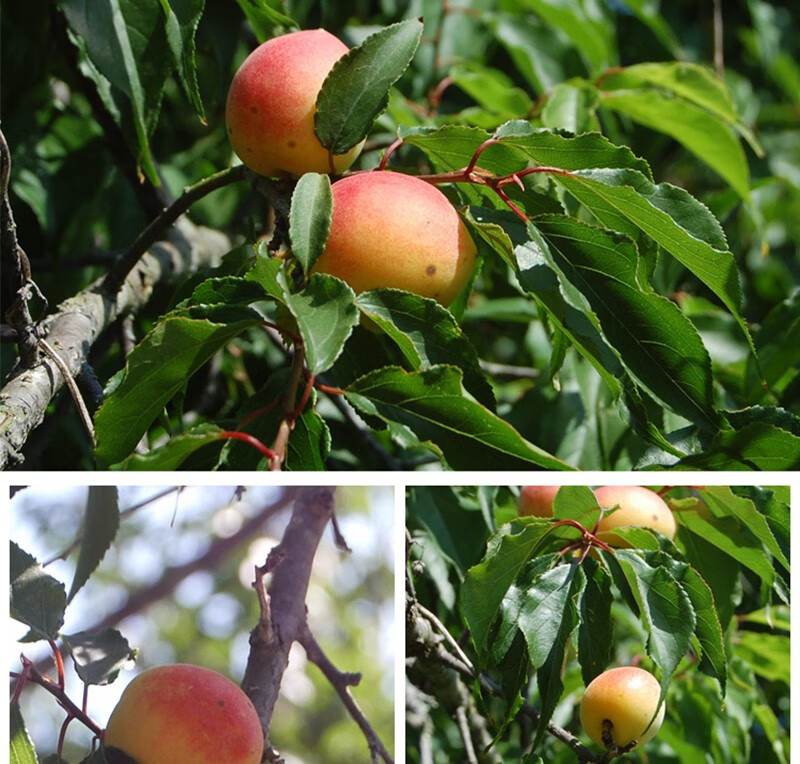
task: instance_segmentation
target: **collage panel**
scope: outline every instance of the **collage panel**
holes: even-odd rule
[[[11,500],[10,615],[6,651],[11,677],[11,760],[16,764],[232,764],[393,761],[395,756],[395,655],[402,650],[395,613],[394,490],[386,486],[295,487],[216,485],[79,486],[54,484],[16,489]]]
[[[535,764],[621,761],[646,764],[787,764],[790,760],[790,487],[773,486],[510,485],[488,486],[409,486],[406,495],[406,756],[408,763],[517,761]]]

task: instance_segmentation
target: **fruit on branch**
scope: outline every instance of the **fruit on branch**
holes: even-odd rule
[[[444,306],[450,305],[468,284],[476,259],[476,247],[458,213],[443,193],[434,186],[415,177],[393,172],[373,171],[354,175],[338,180],[332,185],[333,209],[330,233],[325,248],[312,270],[335,276],[347,282],[356,293],[377,288],[397,288],[436,300]]]
[[[676,531],[676,523],[672,512],[669,507],[659,495],[647,488],[636,486],[604,486],[593,491],[597,500],[601,506],[610,509],[618,505],[618,509],[604,515],[598,525],[596,536],[612,546],[621,547],[630,545],[611,530],[622,527],[639,527],[652,529],[670,539],[674,538]]]
[[[603,737],[604,719],[611,722],[610,734],[614,744],[623,749],[635,742],[637,746],[643,745],[655,735],[663,722],[666,704],[661,705],[654,719],[660,695],[660,684],[653,675],[642,669],[630,666],[613,668],[597,676],[586,688],[580,707],[580,717],[582,726],[587,735],[596,743],[607,747]]]
[[[186,664],[173,664],[148,669],[133,679],[124,691],[110,718],[104,737],[104,746],[119,749],[140,764],[177,764],[181,762],[196,764],[218,764],[223,760],[228,764],[259,764],[263,754],[264,739],[258,714],[248,697],[233,681],[210,669]]]
[[[518,500],[518,512],[520,516],[553,517],[553,504],[555,496],[561,486],[525,486],[521,488]]]
[[[316,99],[323,83],[333,66],[348,50],[347,46],[325,30],[318,29],[295,32],[269,40],[258,47],[246,58],[234,77],[227,98],[226,121],[229,138],[235,152],[247,167],[264,176],[287,174],[298,176],[308,172],[327,173],[333,171],[340,173],[349,167],[360,153],[363,143],[357,145],[344,154],[335,156],[332,169],[328,152],[320,143],[314,131],[314,119]]]

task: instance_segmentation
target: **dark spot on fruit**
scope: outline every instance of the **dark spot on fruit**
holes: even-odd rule
[[[246,149],[247,153],[253,154],[253,149],[251,147],[247,147]]]
[[[291,139],[288,143],[289,148],[293,148],[296,147],[296,141],[292,140]]]
[[[436,266],[434,265],[429,265],[426,270],[427,275],[432,276],[436,273]]]
[[[254,114],[257,114],[258,112],[259,111],[257,106],[251,106],[250,108],[250,112]]]
[[[225,706],[225,701],[221,699],[217,701],[217,704],[220,708],[224,708]]]

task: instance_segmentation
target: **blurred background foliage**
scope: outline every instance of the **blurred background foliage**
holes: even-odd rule
[[[336,492],[337,515],[352,554],[336,549],[330,531],[325,534],[317,553],[307,600],[311,628],[323,650],[340,670],[362,672],[362,682],[351,691],[380,737],[391,752],[394,738],[394,655],[400,646],[394,623],[393,526],[393,489],[377,487],[339,487]],[[179,661],[208,667],[241,682],[249,650],[248,637],[258,618],[258,605],[252,587],[255,565],[263,565],[270,550],[280,539],[291,512],[287,506],[213,567],[196,571],[167,593],[115,624],[138,654],[137,663],[110,685],[89,689],[89,715],[104,727],[124,687],[140,669]],[[120,510],[139,507],[123,518],[118,536],[96,572],[68,608],[63,634],[90,629],[123,605],[132,594],[158,588],[166,571],[199,558],[216,543],[236,533],[244,522],[273,502],[284,489],[271,487],[245,488],[238,499],[236,486],[165,488],[143,486],[119,488]],[[295,644],[272,723],[273,741],[289,764],[320,764],[333,761],[370,762],[365,738],[319,670],[307,662],[304,650]],[[56,557],[78,539],[88,491],[83,487],[52,485],[27,488],[16,494],[11,504],[12,540],[43,563]],[[55,751],[63,714],[52,697],[33,684],[22,692],[22,712],[40,757]],[[48,658],[47,645],[18,643],[27,628],[13,621],[7,648],[11,670],[19,670],[20,651],[35,660]],[[90,750],[91,733],[74,721],[69,730],[64,755],[68,761],[80,761]],[[45,570],[67,584],[74,574],[77,551],[62,560],[54,560]],[[68,659],[66,667],[68,695],[80,703],[82,686]]]
[[[683,186],[719,216],[743,277],[745,310],[766,367],[774,361],[781,374],[766,396],[759,385],[745,343],[730,314],[672,258],[662,258],[652,279],[659,292],[675,299],[698,328],[712,357],[724,407],[735,408],[761,403],[800,414],[800,380],[785,347],[770,341],[798,329],[800,265],[800,39],[797,8],[793,2],[593,0],[565,4],[547,0],[314,0],[207,0],[197,33],[197,76],[207,124],[201,124],[176,79],[168,78],[163,96],[150,115],[150,146],[167,196],[231,164],[233,156],[224,128],[224,103],[233,72],[256,43],[277,32],[269,12],[285,9],[303,28],[324,27],[353,46],[377,28],[403,18],[425,17],[425,33],[417,55],[378,122],[356,167],[374,167],[400,127],[444,121],[491,127],[511,118],[526,117],[543,126],[601,130],[614,142],[626,144],[651,164],[655,178]],[[93,112],[86,62],[79,64],[62,16],[50,0],[5,1],[2,28],[2,125],[13,154],[12,200],[21,242],[30,257],[37,281],[53,306],[105,272],[110,257],[125,249],[151,218],[107,142]],[[501,261],[487,258],[462,323],[482,359],[540,373],[494,377],[499,414],[537,445],[584,469],[626,469],[639,463],[646,446],[630,432],[609,392],[576,353],[568,350],[554,385],[545,369],[560,352],[546,326],[520,298]],[[592,87],[610,68],[643,62],[681,60],[721,68],[738,110],[764,150],[763,157],[745,148],[752,192],[745,200],[691,152],[670,137],[604,107]],[[261,333],[242,336],[189,383],[185,410],[231,412],[251,396],[282,357]],[[64,395],[27,446],[27,467],[70,468],[91,466],[91,452],[70,403]],[[240,183],[223,189],[192,207],[192,219],[239,237],[256,238],[267,226],[264,199]],[[336,408],[320,403],[335,439],[329,468],[384,467]],[[122,334],[110,333],[95,348],[91,360],[103,381],[121,367]],[[164,294],[133,321],[132,333],[141,338],[172,297]],[[392,160],[399,168],[425,169],[419,154],[404,146]],[[665,411],[664,431],[678,430],[685,422]],[[401,455],[409,465],[430,454],[422,448]],[[715,49],[715,7],[721,8],[720,47]],[[376,338],[364,337],[360,348],[368,357]],[[4,351],[1,372],[7,374],[14,359]],[[447,88],[436,90],[446,76],[453,79]]]

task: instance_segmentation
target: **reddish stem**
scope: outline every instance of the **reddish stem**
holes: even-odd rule
[[[398,138],[388,147],[381,160],[378,167],[378,171],[384,171],[388,162],[389,158],[399,146],[403,144],[404,140],[403,138]]]
[[[443,95],[446,89],[455,81],[452,77],[448,75],[441,80],[429,96],[430,112],[430,116],[435,115],[437,111]]]
[[[480,155],[491,145],[500,142],[495,138],[490,138],[485,141],[477,148],[465,170],[465,174],[469,177],[475,169]]]
[[[311,391],[314,385],[315,376],[310,374],[299,404],[295,408],[289,415],[288,418],[290,422],[294,422],[302,413],[309,399]]]
[[[240,430],[248,424],[257,418],[269,412],[277,406],[283,401],[283,396],[279,396],[279,397],[265,406],[258,409],[248,414],[240,420],[237,426]]]
[[[275,461],[279,461],[280,457],[277,453],[268,447],[255,437],[247,433],[236,431],[223,431],[218,436],[219,439],[224,440],[230,439],[239,440],[248,444],[260,452],[271,464]]]
[[[284,327],[271,321],[263,321],[262,325],[273,329],[291,340],[294,344],[302,344],[302,338]]]
[[[346,391],[342,389],[326,385],[315,381],[314,386],[316,389],[329,395],[345,395]]]
[[[59,687],[63,690],[65,686],[64,670],[63,659],[60,651],[54,640],[51,637],[48,642],[53,653],[57,672],[57,682]]]
[[[63,723],[60,730],[57,748],[57,753],[60,758],[62,755],[65,738],[68,726],[72,722],[75,717],[68,714]]]
[[[22,691],[29,678],[31,664],[21,655],[23,666],[22,672],[18,674],[15,672],[11,672],[12,677],[18,678],[14,693],[11,700],[12,705],[19,702],[19,700]]]

